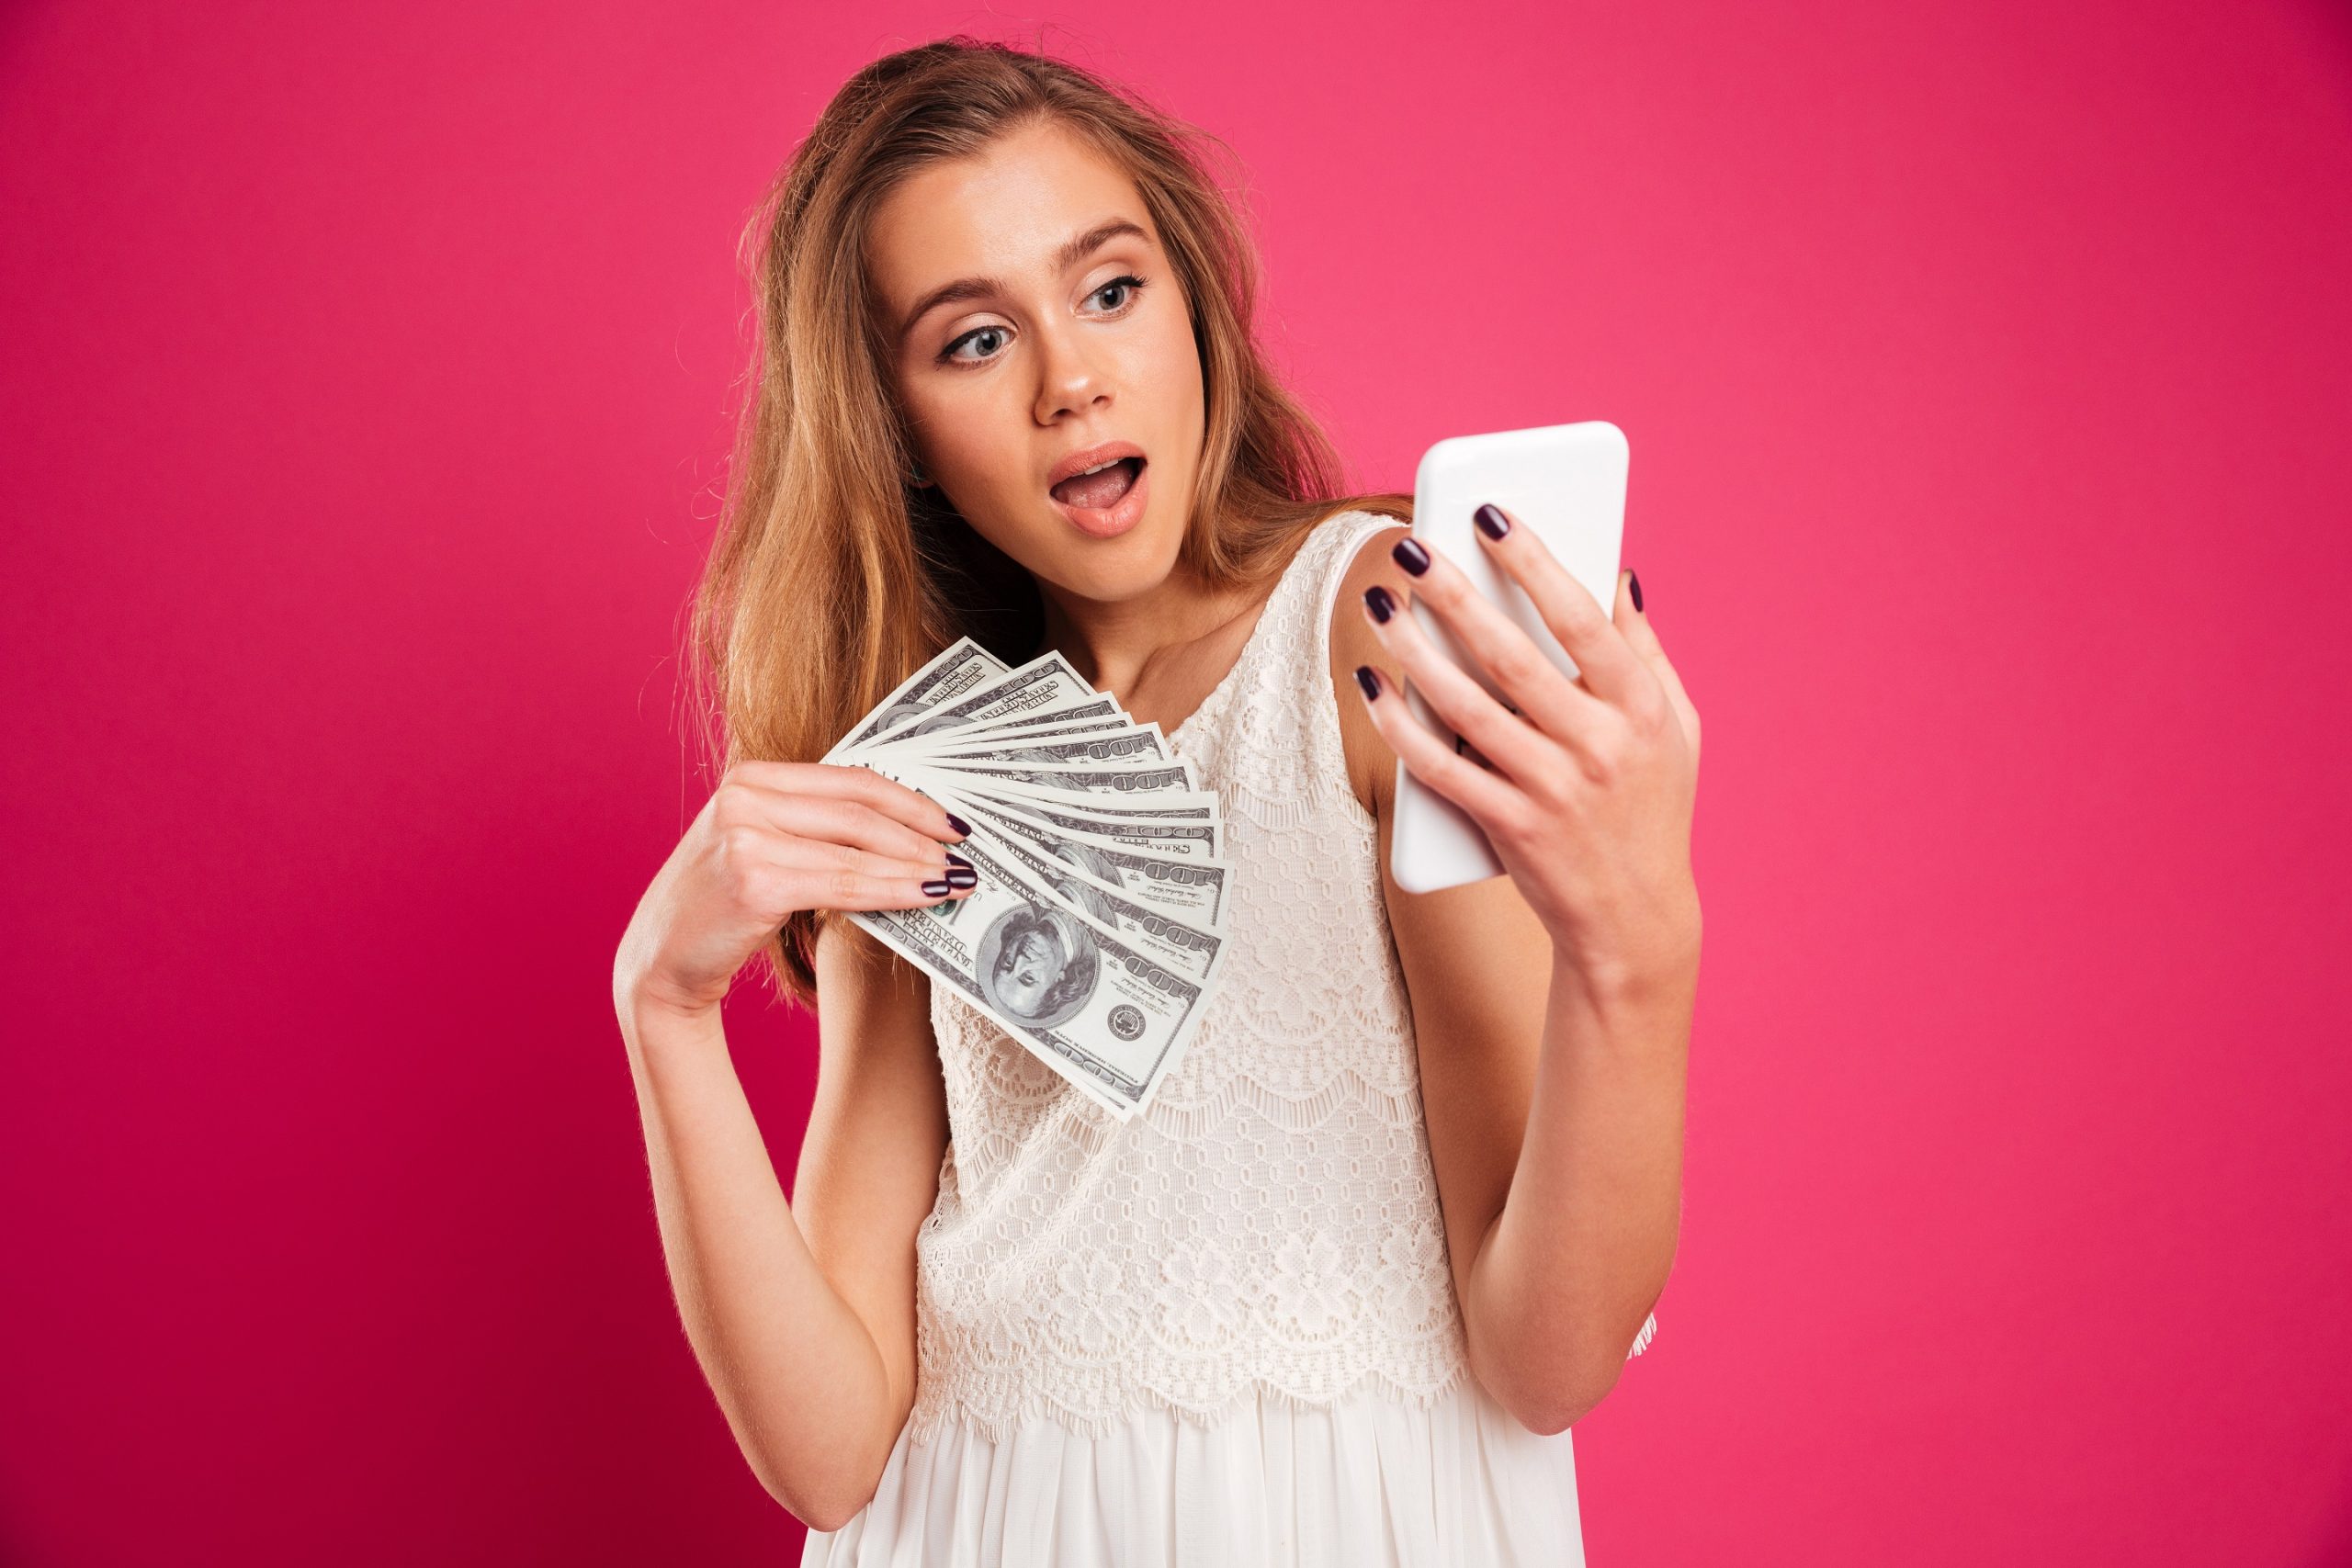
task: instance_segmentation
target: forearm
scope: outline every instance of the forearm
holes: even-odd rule
[[[1639,980],[1596,985],[1555,957],[1529,1115],[1509,1191],[1472,1267],[1464,1309],[1480,1376],[1531,1425],[1548,1431],[1572,1423],[1612,1388],[1645,1317],[1665,1286],[1679,1239],[1688,1049],[1696,979],[1695,955],[1687,965]]]
[[[644,1128],[658,1223],[670,1276],[687,1337],[744,1454],[767,1490],[805,1522],[829,1527],[869,1495],[897,1436],[884,1361],[862,1321],[825,1278],[789,1206],[729,1056],[718,1016],[695,1020],[625,1003],[618,1009]]]

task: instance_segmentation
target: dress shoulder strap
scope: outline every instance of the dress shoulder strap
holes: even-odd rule
[[[1330,515],[1317,525],[1301,545],[1264,612],[1271,625],[1263,654],[1287,668],[1301,668],[1310,657],[1328,666],[1329,631],[1340,584],[1363,539],[1381,528],[1396,525],[1396,520],[1376,513],[1352,509]]]
[[[1341,810],[1356,806],[1347,778],[1337,710],[1338,698],[1329,671],[1329,627],[1337,590],[1357,548],[1367,536],[1396,520],[1351,508],[1318,521],[1287,563],[1233,672],[1185,729],[1185,748],[1206,765],[1216,784],[1227,793],[1227,807],[1253,807],[1284,822],[1312,800]]]

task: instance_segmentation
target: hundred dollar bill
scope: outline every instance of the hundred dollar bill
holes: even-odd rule
[[[909,750],[896,754],[920,758],[936,766],[984,765],[1012,768],[1041,764],[1057,767],[1168,765],[1175,756],[1156,725],[1142,728],[1130,725],[1119,729],[1091,733],[1029,736],[995,734],[998,738],[966,744],[954,739],[954,732],[939,737],[940,749]]]
[[[1009,740],[1123,730],[1134,725],[1113,697],[1102,696],[1004,723],[966,726],[897,740],[884,739],[866,748],[877,750],[931,750],[944,748],[963,749],[979,746],[1000,738]]]
[[[950,773],[968,788],[989,794],[1004,793],[1019,797],[1036,797],[1073,809],[1083,809],[1093,796],[1133,799],[1149,806],[1217,807],[1216,793],[1195,788],[1190,764],[1180,760],[1166,765],[1118,768],[1083,764],[986,764],[964,761],[948,770],[925,758],[876,757],[869,763],[878,771],[892,767],[908,773]]]
[[[1190,921],[1142,900],[1118,883],[1119,870],[1105,858],[1091,861],[1089,846],[1065,841],[1067,859],[1018,834],[1006,833],[989,836],[985,846],[1000,865],[1024,878],[1026,893],[1073,908],[1147,955],[1206,985],[1215,976],[1227,940],[1222,929]]]
[[[1059,827],[982,796],[956,795],[952,804],[1008,839],[1023,839],[1077,869],[1077,874],[1156,907],[1194,926],[1223,931],[1227,890],[1233,868],[1229,862],[1207,857],[1186,860],[1149,852],[1132,840]]]
[[[1122,820],[1140,818],[1155,821],[1186,820],[1213,821],[1222,818],[1217,806],[1196,802],[1214,792],[1199,791],[1191,796],[1196,803],[1186,805],[1163,804],[1162,797],[1147,795],[1122,797],[1101,794],[1088,795],[1080,804],[1080,809],[1087,816]],[[1034,797],[1021,797],[1021,805],[1035,804]]]
[[[823,761],[833,761],[889,729],[909,723],[933,708],[1006,672],[1007,667],[968,637],[962,637],[917,671],[825,754]]]
[[[977,833],[958,846],[980,875],[977,887],[964,898],[928,908],[854,913],[851,919],[943,984],[1117,1118],[1127,1121],[1144,1107],[1198,1029],[1211,987],[1138,950],[1095,919],[1073,911],[1092,895],[1080,888],[1067,901],[1044,898]]]
[[[1077,705],[1100,696],[1057,652],[1047,652],[908,721],[869,738],[879,746],[945,730],[1041,715]]]
[[[885,756],[866,758],[864,765],[927,796],[947,793],[1013,804],[1058,826],[1096,832],[1148,832],[1154,840],[1182,844],[1167,852],[1188,858],[1222,858],[1222,827],[1216,792],[1162,788],[1123,798],[1116,794],[1119,773],[1101,770],[1010,770],[967,766],[938,767],[927,760]],[[1090,790],[1040,786],[1035,779],[1047,776],[1081,781],[1095,786]]]
[[[1011,796],[989,796],[962,789],[953,774],[934,774],[918,789],[939,789],[975,803],[1015,810],[1065,831],[1111,840],[1148,854],[1195,861],[1222,859],[1222,823],[1204,808],[1179,807],[1159,812],[1139,807],[1132,811],[1068,809],[1050,803]]]

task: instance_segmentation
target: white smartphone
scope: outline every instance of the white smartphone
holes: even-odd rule
[[[1577,668],[1518,583],[1490,565],[1484,546],[1474,535],[1473,513],[1488,502],[1509,510],[1610,614],[1614,611],[1629,460],[1628,439],[1613,423],[1589,421],[1441,440],[1427,451],[1418,468],[1412,536],[1464,570],[1481,592],[1508,615],[1564,672],[1573,676]],[[1492,877],[1505,870],[1474,818],[1417,778],[1398,761],[1390,870],[1398,886],[1408,892],[1428,892]],[[1488,674],[1453,640],[1442,620],[1416,595],[1409,611],[1438,649],[1508,705]],[[1404,689],[1410,712],[1461,753],[1465,745],[1408,680]]]

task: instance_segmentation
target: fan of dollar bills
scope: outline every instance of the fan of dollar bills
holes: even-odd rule
[[[1221,976],[1232,868],[1223,854],[1220,803],[1153,724],[1136,724],[1112,697],[1096,692],[1056,652],[1011,669],[967,638],[947,649],[884,700],[824,756],[827,762],[865,766],[931,798],[968,823],[972,833],[954,849],[974,864],[978,885],[965,897],[928,907],[854,913],[853,920],[970,1002],[1008,1034],[1123,1121],[1141,1111],[1182,1055]]]

